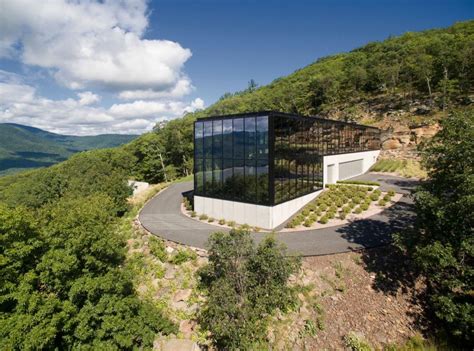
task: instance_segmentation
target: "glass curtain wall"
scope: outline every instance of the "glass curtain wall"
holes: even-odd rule
[[[240,117],[236,116],[202,121],[196,121],[195,126],[195,194],[198,195],[229,200],[266,205],[270,205],[269,186],[269,173],[268,116],[250,116]]]
[[[323,156],[329,155],[374,150],[380,149],[380,131],[376,128],[318,118],[274,113],[267,115],[239,115],[195,121],[195,194],[203,196],[264,205],[275,205],[321,189],[323,185]],[[273,140],[274,144],[269,146],[269,140]]]

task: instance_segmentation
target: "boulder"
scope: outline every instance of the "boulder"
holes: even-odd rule
[[[190,289],[182,289],[184,290],[180,290],[174,295],[173,300],[175,302],[183,301],[187,301],[191,295],[192,294],[192,290]]]
[[[394,138],[386,140],[382,144],[382,149],[384,150],[397,149],[401,147],[402,145],[398,139],[392,139]]]

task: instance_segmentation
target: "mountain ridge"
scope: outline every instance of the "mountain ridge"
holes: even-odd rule
[[[133,135],[111,134],[105,134],[90,136],[81,136],[65,135],[49,132],[36,127],[23,125],[14,123],[0,123],[0,175],[8,174],[27,169],[42,167],[46,167],[65,160],[73,154],[79,152],[94,149],[106,148],[119,146],[129,142],[139,136]]]

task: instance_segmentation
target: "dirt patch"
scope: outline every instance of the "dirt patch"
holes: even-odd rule
[[[334,255],[304,258],[303,267],[305,274],[305,283],[310,284],[319,296],[319,302],[322,308],[324,316],[322,327],[313,335],[305,337],[302,342],[306,349],[339,349],[344,348],[344,336],[352,332],[362,336],[375,348],[381,348],[385,345],[404,342],[410,337],[421,333],[427,328],[423,313],[423,307],[418,298],[424,289],[424,284],[420,281],[408,276],[410,271],[403,272],[403,262],[398,261],[389,247]]]

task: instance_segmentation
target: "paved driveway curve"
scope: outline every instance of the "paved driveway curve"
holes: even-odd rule
[[[307,256],[331,254],[384,245],[390,242],[392,233],[400,230],[410,224],[413,219],[412,202],[407,194],[417,183],[403,178],[368,173],[353,179],[375,180],[381,183],[382,190],[392,188],[401,193],[405,194],[400,201],[380,213],[365,219],[354,221],[343,225],[326,228],[296,232],[290,232],[276,233],[276,238],[287,245],[290,252]],[[192,189],[192,182],[185,182],[171,185],[152,199],[144,206],[139,215],[139,219],[143,227],[152,233],[165,239],[183,244],[206,249],[206,244],[210,234],[217,231],[226,231],[226,229],[194,220],[182,214],[180,209],[182,198],[182,193]],[[266,233],[251,233],[257,243],[265,237]]]

